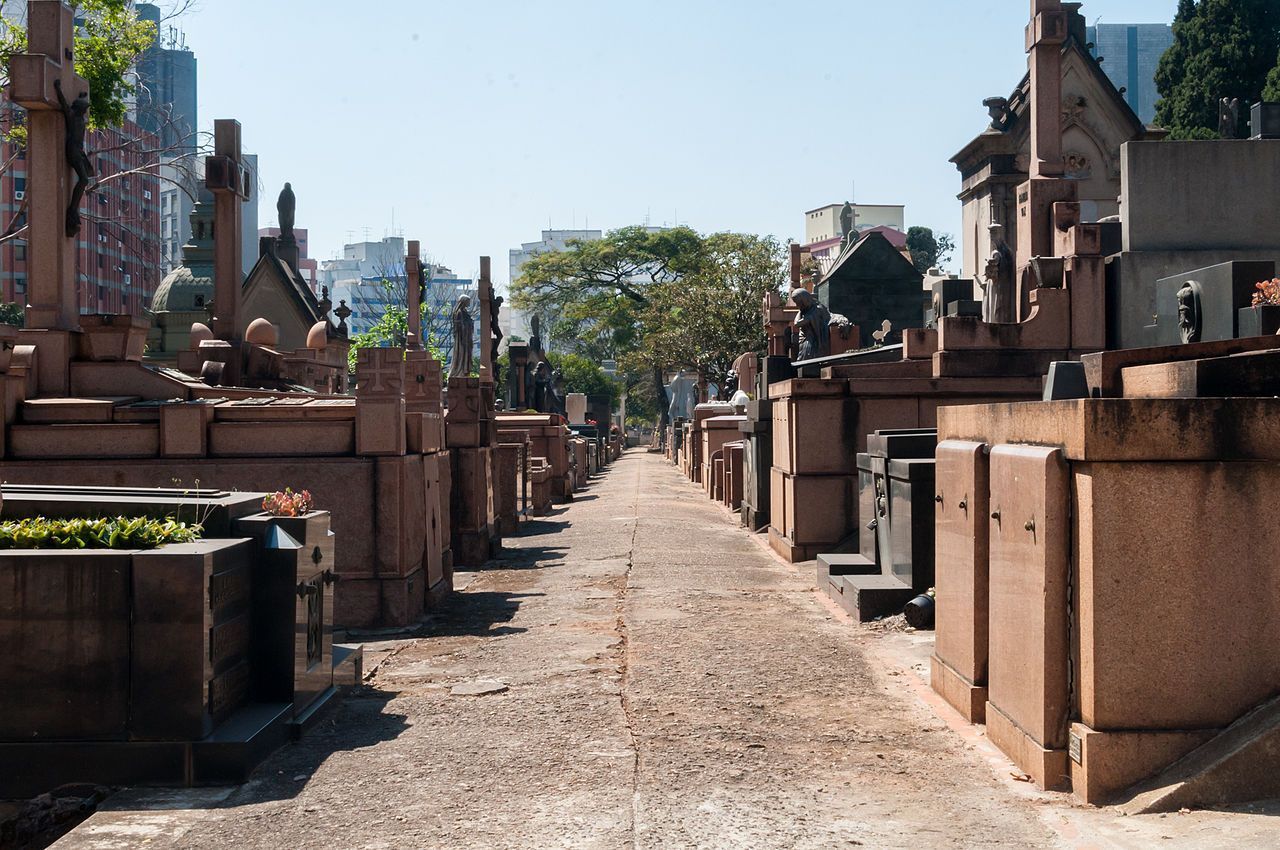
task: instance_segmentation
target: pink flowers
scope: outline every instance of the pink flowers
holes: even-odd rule
[[[1267,281],[1261,282],[1256,285],[1258,292],[1253,295],[1253,306],[1276,305],[1280,305],[1280,278]]]
[[[283,492],[276,492],[265,497],[262,504],[263,510],[273,516],[282,517],[299,517],[311,512],[315,508],[310,492],[306,490],[296,493],[287,487]]]

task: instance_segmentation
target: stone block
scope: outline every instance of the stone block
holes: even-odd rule
[[[858,442],[858,405],[842,395],[822,397],[793,396],[776,399],[772,407],[773,464],[791,475],[852,474],[855,466],[855,455]],[[847,384],[842,381],[832,381],[843,394]]]
[[[1077,685],[1081,721],[1095,731],[1180,730],[1225,727],[1274,694],[1280,676],[1280,660],[1272,650],[1280,636],[1280,605],[1274,595],[1259,591],[1280,582],[1280,528],[1257,520],[1257,505],[1271,504],[1280,495],[1280,463],[1187,463],[1086,463],[1073,465],[1078,572],[1075,607],[1079,623]]]
[[[936,565],[936,592],[937,596],[934,688],[971,722],[982,722],[987,696],[988,667],[990,486],[986,447],[980,443],[949,441],[937,446]]]
[[[1067,748],[1053,749],[1044,747],[1032,736],[1026,733],[1016,722],[989,701],[986,710],[986,733],[988,740],[1003,752],[1042,789],[1052,791],[1064,791],[1069,789],[1071,780]]]
[[[205,457],[209,452],[209,426],[213,418],[214,408],[212,404],[194,403],[161,405],[160,412],[160,453],[162,457],[181,458]]]
[[[827,546],[829,551],[855,531],[856,511],[854,504],[853,479],[848,476],[793,476],[775,467],[771,470],[774,478],[771,527],[798,546]]]
[[[1065,457],[1061,449],[1000,445],[990,452],[991,515],[989,529],[989,737],[1045,788],[1059,787],[1065,774],[1069,705],[1068,579],[1070,534],[1069,485]],[[992,705],[1027,742],[1005,748],[992,731]],[[1038,750],[1063,753],[1060,775],[1057,759]]]
[[[1124,251],[1141,251],[1217,249],[1225,245],[1237,250],[1257,249],[1274,251],[1279,246],[1274,228],[1268,225],[1268,211],[1280,205],[1280,186],[1259,176],[1280,173],[1280,140],[1260,140],[1249,144],[1196,141],[1129,142],[1121,147],[1121,205],[1125,212]]]
[[[1238,324],[1240,310],[1250,306],[1258,283],[1275,278],[1275,262],[1227,262],[1208,267],[1179,272],[1156,282],[1156,321],[1151,331],[1150,344],[1163,346],[1183,343],[1179,295],[1184,287],[1190,287],[1196,310],[1187,318],[1199,336],[1199,343],[1233,339],[1241,336]],[[1280,255],[1280,243],[1276,251]]]
[[[407,449],[407,432],[405,422],[405,403],[402,397],[357,397],[355,431],[356,453],[362,456],[403,456]]]
[[[1191,752],[1214,737],[1217,730],[1200,730],[1161,732],[1100,732],[1080,723],[1073,723],[1070,732],[1071,739],[1069,768],[1073,795],[1089,805],[1102,805],[1114,802],[1119,795]]]

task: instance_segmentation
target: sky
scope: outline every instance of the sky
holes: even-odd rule
[[[338,255],[346,242],[399,234],[422,241],[424,253],[468,278],[477,274],[481,254],[493,256],[495,282],[507,284],[508,251],[550,227],[611,229],[632,224],[685,224],[705,233],[730,230],[800,238],[806,210],[841,201],[906,204],[907,223],[958,233],[960,175],[948,160],[987,124],[984,97],[1009,94],[1027,68],[1022,36],[1030,10],[1026,0],[765,1],[761,0],[487,0],[309,0],[198,0],[178,23],[199,62],[200,123],[207,131],[216,117],[241,120],[246,150],[260,155],[262,227],[276,223],[275,197],[286,180],[298,195],[297,223],[310,231],[311,256],[321,261]],[[1177,0],[1091,0],[1083,10],[1091,24],[1169,22]]]

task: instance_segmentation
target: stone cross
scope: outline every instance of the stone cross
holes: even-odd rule
[[[1027,29],[1026,46],[1029,55],[1031,95],[1031,150],[1030,177],[1058,177],[1064,173],[1061,133],[1061,48],[1067,37],[1067,14],[1062,8],[1061,0],[1031,0],[1031,22]]]
[[[405,261],[407,312],[408,310],[406,347],[411,350],[418,350],[423,347],[422,330],[422,288],[426,282],[422,280],[422,271],[420,255],[420,242],[415,240],[408,243],[408,252]]]
[[[481,356],[481,364],[479,372],[481,381],[493,382],[494,377],[494,367],[492,355],[492,338],[491,315],[494,293],[491,278],[491,258],[483,255],[480,259],[480,275],[478,283],[479,309],[479,337]]]
[[[229,341],[239,339],[238,326],[243,284],[242,238],[243,203],[250,198],[249,174],[243,163],[241,126],[239,122],[231,119],[215,120],[214,139],[215,147],[214,154],[206,158],[206,186],[215,196],[214,304],[213,331],[218,339]]]
[[[79,330],[79,306],[76,264],[77,238],[67,236],[67,219],[74,181],[66,156],[66,119],[59,95],[70,101],[89,91],[88,83],[74,72],[74,17],[72,9],[61,0],[30,0],[28,7],[28,53],[14,56],[11,65],[11,100],[28,110],[28,157],[26,163],[29,205],[26,327],[34,329],[72,331]]]

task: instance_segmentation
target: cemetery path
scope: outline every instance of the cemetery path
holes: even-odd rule
[[[873,659],[878,635],[843,622],[813,591],[809,574],[781,564],[659,457],[633,451],[566,509],[532,523],[485,571],[458,576],[467,586],[429,624],[426,638],[370,647],[373,657],[388,653],[370,682],[305,739],[273,756],[243,788],[119,796],[58,846],[74,850],[123,847],[458,848],[821,848],[858,845],[881,848],[1095,846],[1047,825],[1073,815],[1058,797],[1019,793],[905,687],[904,674]]]

